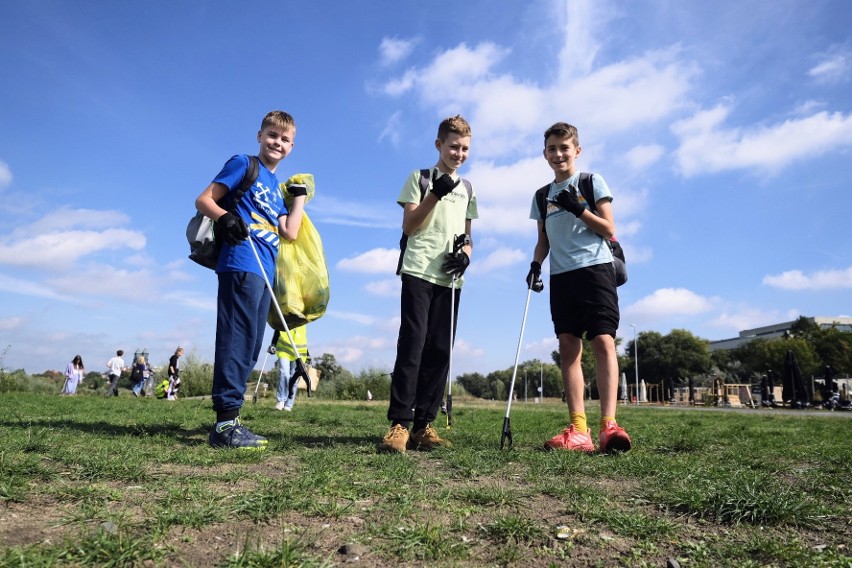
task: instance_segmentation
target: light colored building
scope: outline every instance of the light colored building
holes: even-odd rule
[[[739,336],[735,338],[726,339],[708,342],[710,351],[735,349],[751,341],[758,339],[770,339],[782,337],[790,330],[796,320],[747,330],[740,331]],[[852,333],[852,317],[816,317],[808,318],[822,329],[826,329],[834,327],[840,331]]]

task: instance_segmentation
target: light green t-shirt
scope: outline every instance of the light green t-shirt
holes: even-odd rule
[[[459,183],[454,190],[439,201],[421,228],[409,236],[403,259],[401,272],[427,281],[434,284],[450,287],[452,280],[441,268],[446,253],[450,252],[455,237],[465,233],[466,220],[478,218],[475,190],[469,199],[465,183]],[[421,200],[420,179],[420,170],[415,170],[407,179],[397,200],[400,206],[410,203],[419,204]],[[464,277],[456,279],[456,287],[462,287]],[[453,179],[459,179],[456,174]]]

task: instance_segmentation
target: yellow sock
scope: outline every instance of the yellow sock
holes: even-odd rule
[[[588,430],[587,421],[585,413],[571,413],[570,415],[571,423],[574,427],[575,431],[580,432],[585,434]]]
[[[608,421],[615,422],[616,422],[616,420],[614,416],[611,417],[603,416],[600,419],[600,425],[599,429],[604,430]]]

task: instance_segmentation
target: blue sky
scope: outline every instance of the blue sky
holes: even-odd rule
[[[115,350],[148,347],[154,364],[163,364],[178,344],[205,360],[213,360],[216,276],[188,261],[184,230],[196,197],[233,153],[256,153],[260,118],[271,109],[284,109],[297,120],[296,147],[277,171],[282,180],[295,173],[314,173],[318,190],[306,210],[322,236],[332,283],[329,311],[308,330],[312,354],[331,353],[348,369],[392,368],[399,317],[399,285],[395,270],[402,212],[395,200],[410,170],[435,164],[435,130],[441,118],[461,112],[474,130],[470,156],[462,171],[477,190],[480,218],[473,225],[475,250],[462,297],[453,371],[487,373],[513,365],[526,294],[524,280],[531,259],[535,228],[528,216],[533,191],[551,179],[541,152],[543,131],[556,120],[577,124],[583,149],[579,168],[603,175],[613,190],[616,228],[627,254],[630,280],[620,291],[621,337],[631,340],[634,331],[686,329],[707,340],[733,337],[742,329],[808,316],[852,316],[852,6],[845,0],[706,3],[698,0],[631,2],[533,0],[528,2],[467,1],[181,2],[73,2],[36,0],[0,3],[0,74],[0,348],[6,349],[3,367],[32,373],[61,368],[79,353],[90,370],[100,370]],[[546,292],[532,298],[520,359],[548,358],[555,347]]]

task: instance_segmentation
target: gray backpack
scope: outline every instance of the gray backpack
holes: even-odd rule
[[[186,235],[190,248],[189,258],[200,265],[210,269],[215,270],[221,250],[222,243],[215,238],[215,222],[197,211],[195,215],[191,218],[187,226]],[[233,196],[227,195],[219,202],[219,206],[227,200],[231,200],[230,207],[225,207],[229,211],[234,211],[244,195],[254,184],[258,176],[259,167],[257,156],[249,156],[249,163],[245,174],[239,185],[234,192]]]

